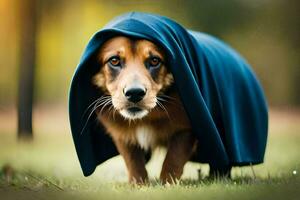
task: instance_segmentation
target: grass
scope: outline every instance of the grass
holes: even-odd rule
[[[99,166],[94,174],[89,177],[83,177],[80,168],[68,127],[65,112],[61,115],[40,111],[36,111],[35,139],[32,143],[22,143],[16,141],[13,128],[0,126],[0,199],[86,199],[176,199],[286,199],[298,199],[300,195],[300,123],[299,114],[291,114],[283,112],[271,112],[270,131],[266,155],[264,164],[252,167],[234,168],[232,180],[211,180],[206,178],[208,171],[208,166],[203,164],[188,163],[185,167],[182,181],[174,185],[163,186],[155,179],[159,174],[164,152],[157,151],[147,167],[151,180],[150,186],[134,186],[127,184],[126,168],[121,157],[114,158]],[[197,169],[201,169],[200,177]]]

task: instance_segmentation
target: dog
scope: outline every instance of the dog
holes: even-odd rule
[[[189,160],[195,151],[197,143],[195,137],[191,133],[191,126],[188,119],[179,97],[174,88],[174,79],[168,68],[165,54],[161,48],[149,41],[129,38],[122,36],[118,36],[107,41],[102,47],[99,52],[98,58],[101,71],[94,76],[93,81],[96,86],[103,91],[106,95],[102,97],[102,101],[97,113],[98,118],[105,127],[108,133],[112,138],[119,152],[124,158],[128,171],[130,182],[142,183],[147,182],[148,178],[145,166],[145,152],[154,150],[157,147],[163,146],[167,148],[167,153],[163,165],[160,178],[163,183],[171,183],[181,177],[185,163]]]
[[[104,27],[95,33],[87,45],[74,74],[71,84],[69,100],[69,115],[73,139],[83,174],[87,176],[91,175],[99,164],[114,156],[121,154],[125,161],[127,167],[130,182],[139,184],[148,182],[148,177],[145,165],[152,151],[158,147],[165,147],[167,151],[160,176],[163,183],[172,183],[181,177],[185,163],[190,160],[200,163],[208,163],[210,167],[210,176],[229,177],[232,166],[243,166],[263,163],[268,133],[268,108],[261,85],[245,59],[231,47],[222,41],[208,34],[187,29],[167,17],[147,13],[131,12],[117,17],[111,21]]]

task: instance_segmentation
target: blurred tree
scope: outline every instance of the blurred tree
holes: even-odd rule
[[[18,139],[33,139],[32,122],[33,95],[34,81],[34,72],[36,56],[36,47],[35,49],[36,41],[36,0],[28,0],[24,1],[20,1],[19,7],[20,15],[20,52],[19,75],[18,100]]]
[[[291,69],[291,74],[292,84],[291,90],[293,90],[293,98],[291,103],[292,103],[299,106],[300,104],[300,91],[299,87],[300,73],[300,66],[299,68],[300,60],[300,19],[300,1],[298,0],[290,0],[286,2],[282,2],[281,6],[285,9],[281,12],[279,16],[281,17],[281,25],[285,35],[291,45],[291,51],[290,53],[292,57],[296,61],[294,65],[293,65]]]
[[[188,1],[182,1],[182,7],[183,5],[187,11],[188,9],[187,16],[192,25],[192,29],[209,33],[219,37],[223,36],[227,33],[232,31],[233,27],[244,28],[247,23],[253,19],[253,9],[245,4],[245,2],[238,0],[229,0],[225,1],[213,0],[208,1],[202,0],[190,0]]]

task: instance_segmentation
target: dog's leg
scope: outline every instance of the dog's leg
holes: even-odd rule
[[[124,160],[127,167],[129,177],[129,181],[132,183],[142,184],[147,182],[148,181],[148,177],[147,172],[145,166],[145,156],[143,150],[137,146],[129,144],[127,144],[120,140],[115,140],[115,143],[119,152],[122,156]]]
[[[163,183],[172,183],[180,178],[183,172],[183,168],[186,163],[190,158],[195,149],[196,145],[196,141],[195,139],[190,133],[182,132],[183,133],[178,133],[173,135],[169,142],[166,157],[164,161],[160,177]]]

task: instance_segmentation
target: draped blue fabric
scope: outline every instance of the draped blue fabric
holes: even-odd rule
[[[115,146],[94,113],[89,119],[84,113],[90,104],[96,99],[100,97],[101,93],[91,82],[92,76],[99,71],[99,65],[95,57],[101,45],[110,38],[119,35],[150,40],[163,48],[166,53],[169,66],[175,80],[176,87],[192,126],[193,133],[198,140],[197,154],[193,157],[193,161],[207,163],[216,168],[222,169],[228,166],[238,166],[262,163],[264,158],[268,128],[268,113],[266,101],[261,87],[249,65],[236,51],[221,41],[209,35],[199,32],[188,30],[168,18],[151,14],[132,12],[118,17],[113,20],[91,38],[78,65],[72,80],[69,99],[69,114],[72,133],[78,157],[85,177],[92,174],[97,166],[108,159],[118,154]]]

